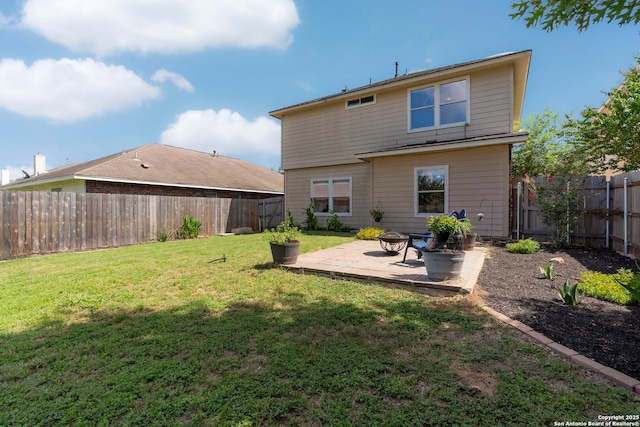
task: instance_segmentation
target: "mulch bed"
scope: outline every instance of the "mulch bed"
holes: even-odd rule
[[[567,249],[544,247],[542,252],[531,254],[513,254],[508,252],[504,246],[491,246],[477,283],[476,292],[489,307],[513,319],[518,320],[551,339],[585,356],[637,379],[640,379],[640,305],[635,304],[624,306],[586,296],[580,304],[573,306],[563,304],[558,295],[558,288],[568,279],[572,285],[579,280],[584,271],[598,271],[604,273],[615,273],[620,267],[638,271],[635,262],[613,251],[602,249],[572,247]],[[554,270],[557,276],[553,281],[543,278],[539,270],[556,257],[561,257],[564,263],[554,262]]]

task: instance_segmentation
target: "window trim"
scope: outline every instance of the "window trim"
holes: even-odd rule
[[[377,98],[375,94],[371,94],[373,95],[361,96],[363,97],[349,99],[345,101],[345,109],[352,109],[370,105],[372,105],[376,104],[377,100]],[[369,99],[367,98],[372,98],[372,100],[370,101],[363,102],[364,99]],[[354,102],[356,101],[359,103],[350,105],[350,103]]]
[[[410,88],[407,91],[407,129],[409,133],[438,129],[461,126],[470,124],[470,118],[471,114],[470,109],[470,75],[463,76],[438,82]],[[442,104],[440,101],[440,86],[451,83],[458,82],[461,81],[466,81],[466,112],[465,110],[466,119],[461,122],[450,123],[442,125],[440,123],[441,116],[440,111]],[[434,125],[426,127],[412,128],[411,119],[412,121],[411,94],[415,91],[424,89],[434,87]]]
[[[343,181],[347,180],[349,184],[349,212],[336,212],[336,216],[349,217],[353,216],[353,192],[352,177],[340,177],[318,178],[312,178],[310,181],[310,198],[313,199],[314,197],[313,189],[314,183],[319,182],[329,182],[329,193],[328,197],[329,201],[329,207],[328,212],[314,212],[315,215],[321,217],[328,217],[333,215],[329,211],[333,210],[333,185],[334,181]]]
[[[449,165],[430,165],[428,166],[414,167],[414,217],[420,218],[424,218],[437,215],[446,214],[449,210]],[[444,187],[444,208],[443,212],[433,212],[423,213],[419,212],[418,181],[418,171],[424,170],[428,170],[431,169],[444,169],[445,178]]]

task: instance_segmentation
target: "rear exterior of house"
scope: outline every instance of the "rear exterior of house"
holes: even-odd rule
[[[531,55],[531,51],[522,51],[406,75],[270,112],[282,123],[282,165],[285,175],[285,205],[297,222],[305,221],[304,211],[313,199],[321,227],[334,211],[343,223],[353,228],[376,225],[389,230],[420,232],[426,229],[427,217],[465,208],[478,233],[484,236],[505,237],[509,235],[510,160],[512,144],[526,141],[526,133],[513,132],[514,122],[520,119]],[[379,206],[385,214],[380,224],[374,223],[368,211]],[[484,221],[478,221],[476,215],[484,213]]]

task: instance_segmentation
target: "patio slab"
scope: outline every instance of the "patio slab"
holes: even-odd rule
[[[443,281],[432,281],[428,279],[426,268],[422,259],[418,259],[415,250],[409,249],[406,261],[402,263],[403,251],[393,256],[383,250],[377,241],[358,240],[346,244],[298,256],[297,262],[283,267],[303,274],[315,274],[324,275],[334,278],[342,278],[380,284],[391,287],[406,289],[434,296],[451,296],[472,293],[484,262],[485,250],[480,247],[466,251],[460,278]]]

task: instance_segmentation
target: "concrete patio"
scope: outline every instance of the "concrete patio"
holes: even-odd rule
[[[410,290],[433,296],[451,296],[472,293],[484,262],[485,250],[481,247],[466,251],[460,278],[443,281],[429,281],[423,260],[417,258],[416,250],[409,248],[406,261],[402,262],[404,250],[392,256],[382,249],[378,241],[357,240],[357,241],[310,253],[299,255],[296,263],[282,266],[291,270],[304,274],[310,273],[328,276],[334,278],[342,278],[380,284],[386,286]]]

